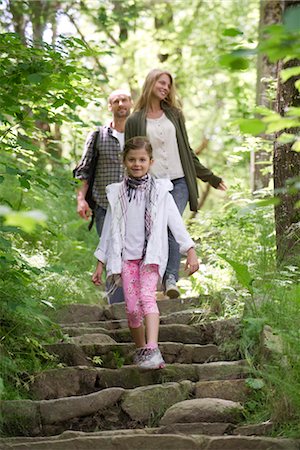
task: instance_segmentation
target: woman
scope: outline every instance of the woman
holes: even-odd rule
[[[215,188],[226,191],[226,187],[221,178],[217,177],[208,169],[202,165],[190,147],[187,134],[183,115],[176,99],[176,93],[172,75],[166,70],[154,69],[149,72],[144,83],[141,94],[134,109],[133,114],[127,119],[125,127],[125,141],[136,136],[147,136],[152,146],[154,162],[151,168],[151,174],[157,178],[169,178],[173,184],[172,194],[181,216],[189,200],[191,211],[197,211],[198,199],[197,177],[203,181],[208,182]],[[171,298],[179,297],[179,291],[176,285],[178,278],[180,259],[179,247],[171,233],[169,233],[169,257],[164,279],[164,286],[166,294]]]

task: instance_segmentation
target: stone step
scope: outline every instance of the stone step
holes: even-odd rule
[[[218,320],[194,325],[176,324],[170,324],[160,325],[159,334],[159,338],[160,342],[167,341],[194,344],[224,344],[224,342],[237,340],[240,336],[240,321],[237,319],[229,319],[227,320]],[[80,336],[86,334],[107,334],[113,338],[116,342],[131,342],[132,340],[129,329],[128,328],[112,330],[108,330],[100,327],[85,327],[83,328],[77,325],[75,326],[64,328],[64,333],[72,337]]]
[[[237,395],[235,391],[240,391],[243,395],[242,400],[247,399],[244,390],[245,384],[244,380],[234,380],[219,382],[220,388],[223,382],[223,390],[219,389],[222,397],[216,399],[216,390],[211,390],[211,398],[199,396],[199,392],[204,393],[205,382],[195,383],[185,380],[178,383],[174,382],[152,385],[125,390],[117,387],[104,389],[101,391],[86,395],[67,397],[57,399],[36,401],[29,400],[9,401],[2,401],[3,431],[8,435],[12,434],[49,435],[57,434],[67,429],[74,429],[86,431],[100,429],[121,428],[136,427],[153,425],[157,426],[162,415],[173,405],[192,398],[201,403],[202,421],[213,423],[225,422],[236,423],[236,413],[225,411],[229,400],[231,410],[235,404],[235,412],[241,407],[237,401],[242,397]],[[172,425],[174,421],[166,420],[162,425]],[[198,415],[198,426],[201,419]],[[214,429],[220,431],[220,426]]]
[[[186,310],[180,311],[172,312],[168,314],[160,316],[160,324],[183,324],[188,325],[197,322],[208,314],[208,310],[201,308],[192,307]],[[77,326],[84,329],[89,328],[97,328],[111,330],[121,329],[128,328],[128,323],[126,318],[123,319],[103,320],[98,321],[86,322],[82,322],[76,323],[76,327]],[[75,323],[60,323],[60,325],[63,330],[66,328],[72,328]]]
[[[196,434],[191,435],[171,434],[157,434],[144,432],[140,433],[133,430],[129,433],[121,433],[119,429],[110,434],[106,435],[94,433],[82,433],[76,436],[70,436],[70,432],[63,435],[28,441],[24,440],[15,441],[4,440],[0,441],[0,450],[7,450],[11,449],[22,450],[94,450],[98,449],[105,450],[152,450],[156,449],[171,450],[175,448],[182,450],[299,450],[300,441],[296,439],[291,439],[260,437],[230,436],[207,436]]]
[[[82,344],[78,345],[71,343],[59,343],[44,346],[47,352],[58,356],[59,362],[68,366],[85,365],[106,367],[109,368],[116,368],[132,364],[135,351],[135,345],[131,343],[124,343]],[[176,363],[204,363],[224,359],[222,354],[219,350],[218,346],[211,344],[202,345],[196,344],[186,344],[170,342],[159,343],[159,347],[167,364]],[[86,335],[88,337],[94,335]],[[95,362],[93,363],[93,357]]]
[[[128,389],[155,384],[159,384],[167,382],[176,382],[187,380],[194,382],[243,378],[249,373],[249,368],[244,361],[236,361],[226,362],[222,361],[199,364],[167,364],[164,369],[156,370],[142,370],[133,365],[125,366],[117,369],[86,367],[82,366],[78,367],[70,367],[48,370],[41,373],[33,380],[29,386],[32,397],[38,400],[42,400],[89,394],[110,387],[119,387]]]
[[[119,320],[126,319],[125,307],[124,302],[103,307],[95,305],[79,304],[72,304],[63,306],[51,314],[51,318],[58,323],[73,323],[90,322],[110,320]],[[161,316],[184,310],[191,307],[200,307],[201,303],[205,301],[207,302],[210,297],[201,295],[201,297],[193,298],[164,299],[157,302]]]

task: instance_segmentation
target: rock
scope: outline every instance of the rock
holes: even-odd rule
[[[110,331],[105,328],[101,327],[97,327],[81,326],[83,327],[77,326],[64,326],[63,331],[63,333],[71,337],[76,336],[81,336],[85,334],[103,334],[110,335]]]
[[[230,434],[235,425],[228,423],[223,423],[217,422],[213,423],[197,422],[195,423],[174,423],[169,425],[161,426],[156,429],[155,433],[164,434],[189,434],[194,435],[198,434],[203,435],[217,435]]]
[[[106,329],[107,328],[99,327],[91,327],[87,326],[83,327],[76,326],[65,326],[63,329],[63,333],[68,335],[69,336],[82,336],[85,334],[105,334],[109,336],[111,331]]]
[[[183,401],[176,404],[167,410],[160,423],[162,425],[167,425],[172,423],[199,422],[225,422],[236,423],[241,418],[241,414],[243,410],[242,406],[238,403],[227,400],[211,398],[204,398],[202,399],[196,399]]]
[[[220,380],[241,378],[245,376],[249,372],[249,368],[245,362],[246,361],[229,361],[231,362],[223,361],[220,361],[196,365],[198,374],[198,380]]]
[[[13,449],[18,450],[93,450],[97,449],[106,450],[152,450],[156,449],[171,450],[175,448],[182,450],[199,450],[199,445],[196,438],[176,435],[149,435],[145,433],[137,434],[133,432],[132,434],[112,434],[108,436],[94,435],[80,436],[68,439],[64,439],[59,437],[55,439],[48,438],[38,441],[12,443],[9,447],[5,447],[3,450]],[[203,444],[207,439],[202,437]]]
[[[237,402],[245,402],[250,391],[245,384],[245,380],[241,379],[236,379],[234,380],[203,381],[195,383],[195,398],[220,398]]]
[[[284,353],[284,347],[281,336],[275,334],[270,326],[265,325],[261,333],[260,340],[260,351],[263,359],[267,361],[276,358],[279,362],[281,366],[288,368],[289,363],[287,357]]]
[[[116,387],[103,390],[98,392],[83,396],[70,397],[44,401],[40,401],[40,411],[43,424],[51,424],[66,421],[73,418],[77,418],[93,414],[99,411],[101,411],[115,404],[120,398],[124,391],[125,390],[121,388]]]
[[[180,355],[178,356],[177,361],[179,363],[203,363],[213,361],[220,359],[220,355],[218,347],[216,345],[212,344],[201,345],[197,344],[186,344],[183,348]]]
[[[299,450],[299,441],[294,440],[290,439],[280,439],[260,437],[251,437],[229,436],[224,436],[220,437],[211,437],[210,441],[205,450]]]
[[[261,436],[271,434],[274,428],[274,424],[272,422],[268,421],[262,423],[245,425],[236,427],[236,428],[233,433],[235,435],[249,436],[254,435],[259,435]]]
[[[34,435],[39,434],[41,427],[41,422],[39,412],[38,403],[30,400],[13,400],[9,401],[1,401],[1,428],[3,433],[10,435]]]
[[[59,362],[64,364],[68,366],[89,365],[93,364],[89,361],[84,352],[80,347],[74,344],[70,343],[59,343],[57,344],[45,345],[46,352],[47,351],[50,353],[58,356]]]
[[[107,334],[91,333],[90,334],[86,334],[72,338],[72,342],[75,344],[79,345],[98,344],[114,344],[117,342]]]
[[[188,398],[193,387],[193,383],[189,381],[183,381],[179,383],[165,383],[162,385],[156,385],[140,387],[127,392],[123,395],[122,408],[133,420],[144,423],[150,419],[155,419],[155,417],[159,417],[172,405]]]
[[[35,399],[44,400],[70,396],[88,394],[94,392],[97,379],[97,368],[77,367],[69,367],[67,368],[52,369],[41,373],[36,377],[29,387],[32,395]]]
[[[56,322],[65,324],[67,323],[90,322],[99,321],[104,319],[104,309],[100,307],[95,305],[77,304],[70,304],[62,307],[55,312],[55,318]]]
[[[160,323],[163,324],[185,324],[187,325],[192,323],[195,318],[199,317],[206,312],[205,310],[195,309],[188,309],[190,310],[179,311],[170,313],[166,315],[161,316],[160,319]]]

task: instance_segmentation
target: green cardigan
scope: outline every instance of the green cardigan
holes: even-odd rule
[[[197,156],[190,147],[183,115],[180,110],[162,105],[164,111],[166,116],[175,126],[180,158],[182,166],[189,192],[189,199],[190,209],[193,211],[197,211],[198,207],[198,196],[197,177],[205,182],[209,182],[213,187],[217,188],[222,179],[218,177],[211,171],[201,164]],[[125,141],[133,137],[140,136],[146,136],[146,113],[144,109],[140,111],[137,111],[128,117],[125,127]]]

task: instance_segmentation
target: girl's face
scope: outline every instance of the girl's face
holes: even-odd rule
[[[162,74],[157,80],[153,86],[152,95],[161,101],[165,99],[168,95],[170,92],[171,86],[171,82],[170,77],[166,74]]]
[[[153,161],[149,156],[148,152],[143,148],[138,149],[131,149],[127,154],[124,161],[124,164],[127,170],[128,176],[135,178],[140,178],[147,174],[151,165],[152,165]]]

